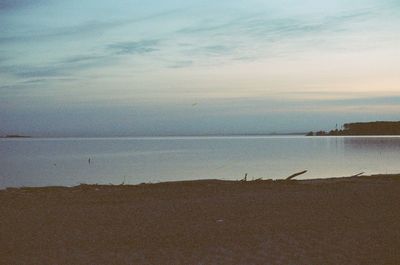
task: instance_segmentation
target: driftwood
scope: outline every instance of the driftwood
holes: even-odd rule
[[[362,172],[351,176],[349,176],[350,178],[353,177],[357,177],[362,175],[366,172]]]
[[[284,180],[291,180],[298,176],[306,173],[308,171],[306,170],[299,172],[289,176]]]

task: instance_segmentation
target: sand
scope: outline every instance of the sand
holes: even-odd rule
[[[57,187],[9,189],[0,191],[0,264],[7,264],[400,264],[400,176],[371,176],[367,177],[298,181],[275,181],[241,182],[210,180],[139,185],[135,186],[115,186],[83,185],[71,188]]]

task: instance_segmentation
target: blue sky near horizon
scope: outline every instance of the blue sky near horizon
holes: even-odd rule
[[[392,0],[319,1],[315,0],[229,1],[192,0],[156,1],[118,1],[0,0],[0,133],[14,133],[55,136],[82,135],[148,135],[287,132],[328,129],[344,122],[378,120],[400,120],[400,1]]]

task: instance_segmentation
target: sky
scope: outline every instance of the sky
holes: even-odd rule
[[[0,0],[0,134],[24,134],[36,136],[134,136],[281,133],[328,129],[351,121],[400,120],[400,0],[333,0],[329,1],[311,0],[219,0],[146,0],[116,1],[94,0]]]

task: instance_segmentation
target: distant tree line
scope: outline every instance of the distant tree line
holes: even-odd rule
[[[393,122],[389,121],[375,121],[377,122],[351,123],[347,123],[343,125],[343,129],[339,130],[338,129],[332,130],[328,132],[324,131],[310,132],[306,136],[335,136],[358,135],[400,135],[400,121]]]

